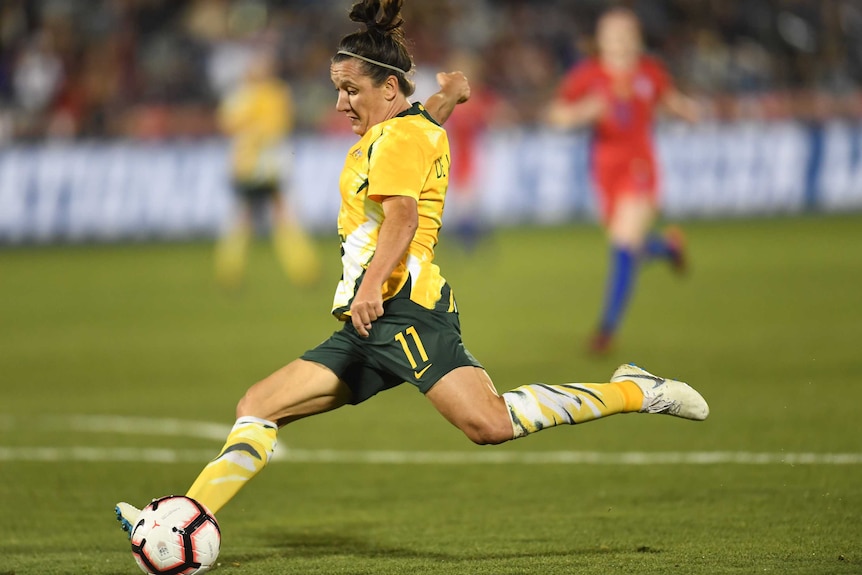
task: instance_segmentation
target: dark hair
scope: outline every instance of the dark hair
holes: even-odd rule
[[[395,67],[398,71],[361,60],[366,75],[370,77],[376,86],[380,85],[391,75],[396,76],[401,91],[408,97],[415,91],[415,83],[407,78],[407,73],[412,72],[413,62],[406,46],[406,41],[402,27],[403,20],[400,14],[403,0],[358,0],[351,9],[349,17],[352,21],[364,24],[366,28],[343,37],[337,49],[347,51],[363,57]],[[337,53],[332,59],[334,63],[346,60],[352,56]]]

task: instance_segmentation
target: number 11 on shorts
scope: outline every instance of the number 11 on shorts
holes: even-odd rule
[[[393,338],[400,343],[405,354],[412,368],[415,370],[419,365],[416,360],[414,355],[409,346],[406,335],[410,336],[421,359],[423,364],[427,363],[429,360],[426,350],[414,326],[410,326],[405,330],[396,334]],[[424,370],[417,375],[418,379]]]

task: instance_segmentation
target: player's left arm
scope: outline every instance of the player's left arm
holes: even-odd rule
[[[666,90],[661,99],[661,106],[671,114],[684,120],[690,123],[697,123],[700,119],[700,108],[696,100],[684,94],[673,86]]]
[[[700,108],[696,100],[686,95],[677,88],[672,78],[664,66],[656,60],[647,59],[646,63],[647,67],[658,87],[659,91],[658,104],[667,112],[690,123],[697,123],[700,118]]]
[[[457,105],[467,101],[471,95],[469,83],[465,75],[459,71],[452,72],[441,72],[437,74],[437,81],[440,86],[440,90],[428,98],[424,105],[427,112],[441,125],[446,122]]]

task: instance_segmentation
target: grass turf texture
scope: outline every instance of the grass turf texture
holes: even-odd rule
[[[454,451],[470,453],[576,451],[828,453],[862,453],[859,425],[862,301],[862,218],[852,216],[688,224],[693,272],[681,281],[659,266],[644,270],[617,349],[602,359],[583,353],[601,301],[608,248],[595,227],[502,230],[469,255],[444,238],[439,260],[458,297],[465,343],[488,368],[500,392],[528,382],[605,381],[620,362],[636,361],[654,373],[688,379],[709,399],[713,415],[701,425],[665,417],[634,415],[548,431],[500,447],[475,447],[444,421],[416,391],[403,385],[366,403],[292,424],[279,435],[282,444],[303,449]],[[279,462],[271,465],[219,515],[224,537],[219,574],[531,574],[536,573],[837,574],[862,573],[862,465],[766,465],[364,464]],[[219,442],[166,436],[74,432],[60,424],[70,414],[160,417],[232,423],[234,404],[246,387],[328,336],[339,325],[327,315],[338,270],[337,244],[321,239],[330,281],[307,291],[286,284],[266,243],[254,246],[246,288],[231,297],[212,284],[210,245],[198,244],[5,249],[0,255],[0,449],[43,446],[140,447],[217,450]],[[0,574],[132,574],[138,572],[111,512],[116,500],[144,503],[152,497],[185,491],[201,466],[197,463],[39,462],[0,460]]]

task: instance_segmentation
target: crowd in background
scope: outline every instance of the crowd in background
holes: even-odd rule
[[[345,122],[333,122],[335,96],[329,78],[329,62],[339,38],[357,27],[346,18],[351,0],[4,0],[0,5],[0,142],[54,139],[125,138],[148,139],[203,137],[217,133],[214,112],[220,99],[239,82],[250,53],[265,46],[277,51],[279,72],[294,90],[299,131],[332,131]],[[720,119],[862,117],[862,4],[857,0],[555,0],[405,0],[404,15],[416,65],[417,96],[433,92],[433,73],[439,70],[469,67],[470,79],[506,102],[511,118],[524,125],[535,124],[565,70],[592,51],[593,27],[597,14],[612,5],[628,5],[641,17],[648,50],[666,63],[681,89],[702,101],[709,117]]]

